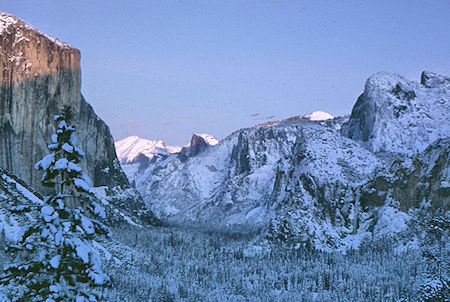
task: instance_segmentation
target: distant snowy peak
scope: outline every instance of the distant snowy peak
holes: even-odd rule
[[[213,136],[209,134],[202,134],[194,133],[188,146],[191,146],[196,139],[197,137],[201,137],[208,145],[215,145],[219,143],[219,140]]]
[[[115,146],[117,155],[120,162],[124,164],[131,163],[138,159],[141,154],[149,158],[151,158],[156,154],[167,152],[172,153],[177,153],[181,151],[181,147],[175,146],[167,146],[163,141],[159,140],[150,140],[141,138],[137,136],[131,136],[126,138],[119,141],[115,142]]]
[[[330,120],[335,118],[334,116],[326,112],[322,111],[314,111],[314,112],[304,115],[298,115],[290,117],[287,118],[280,121],[278,120],[272,120],[261,123],[255,125],[255,127],[274,126],[275,126],[281,123],[297,121],[303,120],[314,121],[321,121]]]
[[[183,162],[189,158],[197,155],[201,153],[210,147],[218,144],[220,141],[213,136],[208,134],[200,134],[194,133],[191,138],[190,143],[186,146],[184,146],[178,156],[178,159]]]
[[[326,112],[322,111],[315,111],[311,113],[303,116],[302,117],[302,118],[307,119],[311,121],[322,121],[332,119],[334,119],[334,116]]]

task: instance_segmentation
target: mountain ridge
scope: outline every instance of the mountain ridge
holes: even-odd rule
[[[183,147],[175,146],[169,146],[165,144],[162,140],[151,140],[142,138],[138,136],[130,136],[120,140],[114,142],[119,161],[123,164],[131,163],[137,159],[140,153],[151,159],[155,154],[164,153],[163,149],[170,153],[179,153]]]
[[[317,121],[298,116],[272,124],[237,130],[216,145],[186,159],[182,159],[173,155],[151,163],[134,175],[132,180],[147,204],[158,217],[170,223],[198,223],[225,228],[259,229],[272,241],[306,243],[320,249],[340,249],[355,248],[368,236],[394,235],[407,229],[411,217],[407,212],[409,206],[403,194],[380,193],[387,197],[381,201],[368,195],[370,183],[378,175],[389,175],[392,165],[399,160],[404,167],[410,167],[419,153],[426,152],[426,148],[416,148],[415,140],[418,134],[406,136],[397,144],[377,149],[348,129],[378,129],[373,140],[390,140],[388,133],[402,133],[404,125],[402,117],[395,114],[396,106],[405,103],[413,108],[402,113],[409,122],[412,117],[421,117],[416,124],[410,125],[409,133],[420,133],[425,128],[420,122],[429,114],[436,116],[432,129],[448,129],[450,122],[441,117],[449,114],[448,106],[450,95],[445,83],[426,73],[425,77],[434,85],[431,89],[422,84],[409,81],[395,74],[379,73],[368,78],[363,95],[356,103],[350,116]],[[366,110],[359,110],[362,98],[370,104],[378,102],[384,106],[382,111],[371,112],[375,126],[363,119]],[[438,131],[420,138],[421,144],[429,146],[439,139],[448,137],[450,132]],[[436,173],[434,182],[446,181],[446,173]],[[448,169],[448,163],[439,166],[439,169]],[[387,125],[392,128],[388,131],[382,127]],[[395,226],[388,221],[399,221]]]

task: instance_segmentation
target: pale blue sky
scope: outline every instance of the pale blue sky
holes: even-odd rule
[[[116,140],[131,135],[161,139],[170,144],[186,144],[193,132],[209,133],[221,139],[239,128],[251,126],[270,116],[281,119],[318,110],[327,111],[334,115],[348,114],[364,86],[366,78],[371,74],[381,70],[399,73],[417,81],[423,69],[450,75],[450,0],[330,1],[122,1],[0,0],[0,10],[14,14],[41,30],[71,44],[82,51],[82,92],[97,112],[110,126]]]

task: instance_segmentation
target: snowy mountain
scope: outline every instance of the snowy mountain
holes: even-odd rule
[[[131,136],[115,142],[115,145],[117,156],[121,164],[126,164],[131,163],[137,160],[140,154],[142,154],[148,158],[152,158],[155,154],[176,153],[181,151],[182,147],[176,146],[167,146],[163,141],[159,140],[150,140],[141,138],[137,136]]]
[[[194,133],[188,145],[182,147],[174,146],[167,146],[163,141],[149,140],[143,139],[137,136],[131,136],[119,141],[115,142],[116,152],[120,161],[123,170],[129,179],[133,182],[134,178],[148,167],[150,163],[154,163],[158,161],[163,160],[172,154],[177,154],[178,158],[183,161],[190,157],[194,156],[211,146],[217,145],[220,141],[213,136],[208,134],[198,134]]]
[[[370,150],[374,152],[387,152],[403,154],[410,156],[424,150],[433,142],[439,138],[448,137],[450,132],[450,101],[450,78],[429,72],[423,72],[420,83],[407,80],[401,76],[384,72],[380,72],[372,76],[367,80],[363,94],[359,98],[354,107],[348,123],[343,125],[343,134],[355,140],[359,141]]]
[[[199,223],[222,228],[262,229],[267,239],[307,244],[323,249],[356,247],[368,236],[391,235],[407,229],[407,225],[411,218],[407,212],[410,206],[406,197],[399,193],[395,196],[397,203],[391,202],[394,197],[381,201],[371,198],[362,200],[361,196],[369,196],[368,184],[381,174],[389,175],[393,159],[400,160],[405,167],[411,166],[419,152],[423,152],[435,139],[448,137],[450,122],[443,117],[449,116],[448,104],[449,100],[446,78],[424,74],[428,82],[421,84],[407,81],[396,75],[381,73],[369,78],[363,95],[358,101],[349,120],[340,118],[322,120],[325,114],[311,114],[310,118],[291,118],[269,126],[260,126],[236,131],[218,144],[199,153],[184,157],[173,154],[149,164],[133,176],[132,181],[152,211],[163,220],[176,223]],[[370,131],[376,132],[366,142],[358,134]],[[406,136],[401,131],[407,121],[412,122],[415,117],[415,123],[409,123]],[[406,104],[402,113],[396,114],[399,103]],[[448,169],[448,162],[438,167],[443,171]],[[400,141],[394,141],[393,133],[399,137]],[[428,128],[428,136],[421,132]],[[384,195],[379,188],[376,194]],[[390,156],[394,150],[397,156]],[[448,181],[439,179],[439,183]],[[443,172],[438,175],[449,175]]]
[[[194,132],[193,137],[197,136],[202,138],[207,144],[213,146],[219,143],[219,140],[213,136],[209,134],[199,134],[195,133]],[[191,141],[188,146],[191,146],[192,140]]]

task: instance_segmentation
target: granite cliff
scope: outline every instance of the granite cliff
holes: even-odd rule
[[[78,146],[88,154],[83,168],[92,180],[94,186],[118,187],[128,190],[129,183],[121,168],[116,156],[113,139],[108,126],[96,115],[93,109],[81,95],[80,50],[42,33],[18,18],[6,13],[0,13],[0,168],[5,168],[43,194],[46,190],[40,183],[41,173],[33,168],[34,163],[48,152],[47,146],[50,142],[50,136],[55,130],[53,115],[59,113],[64,106],[70,106],[73,113],[73,124],[77,127]],[[153,215],[145,208],[139,194],[132,194],[126,203],[110,196],[123,209],[142,217],[149,215],[149,221]]]

